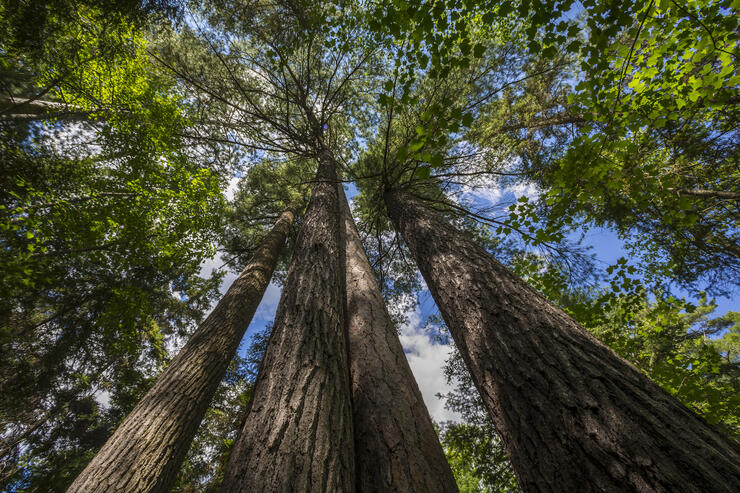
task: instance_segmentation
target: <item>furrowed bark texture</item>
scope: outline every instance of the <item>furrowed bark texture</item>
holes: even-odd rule
[[[737,447],[629,363],[617,355],[441,217],[405,192],[394,190],[385,194],[389,214],[404,238],[446,322],[509,453],[524,491],[571,492],[605,491],[740,492],[740,455]]]
[[[351,405],[346,337],[344,322],[344,266],[339,240],[339,221],[336,171],[332,157],[322,156],[311,199],[296,244],[271,335],[255,386],[249,412],[226,469],[222,492],[275,492],[279,491],[314,492],[351,492],[354,488],[354,458]]]
[[[343,225],[342,236],[346,251],[346,313],[348,329],[358,492],[408,492],[429,493],[458,491],[454,477],[445,456],[400,342],[390,318],[349,209],[344,192],[340,185],[339,196]]]
[[[271,231],[262,242],[251,260],[214,309],[155,383],[69,488],[67,493],[116,492],[169,492],[192,440],[214,394],[251,320],[269,282],[296,213],[292,208],[282,214]]]

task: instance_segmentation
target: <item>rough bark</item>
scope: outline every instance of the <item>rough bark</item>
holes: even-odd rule
[[[342,253],[339,242],[339,219],[335,164],[330,155],[322,154],[311,199],[297,240],[266,353],[259,372],[247,417],[228,463],[222,488],[224,492],[273,492],[278,491],[349,492],[354,490],[354,457],[346,334],[344,324],[344,273]]]
[[[251,320],[269,282],[296,212],[291,208],[282,214],[271,231],[262,242],[251,260],[214,309],[155,383],[69,488],[67,493],[116,492],[166,492],[170,490],[192,440],[212,398]]]
[[[606,347],[565,314],[420,201],[396,189],[384,195],[390,216],[403,236],[445,320],[508,451],[524,491],[570,492],[611,491],[740,492],[740,454],[737,447],[625,360]]]
[[[429,493],[458,491],[454,477],[445,456],[400,342],[387,310],[352,217],[341,184],[339,188],[340,211],[343,223],[342,238],[346,253],[346,315],[349,345],[358,492],[408,492]]]

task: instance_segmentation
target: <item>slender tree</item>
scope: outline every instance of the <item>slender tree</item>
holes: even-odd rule
[[[343,243],[345,247],[346,289],[346,316],[349,344],[358,491],[455,492],[457,488],[454,477],[445,457],[428,413],[379,289],[343,192],[340,185],[339,195]]]
[[[208,317],[190,339],[178,355],[68,490],[72,492],[135,491],[140,492],[169,491],[194,435],[215,392],[253,316],[269,282],[295,215],[295,207],[290,207],[280,217],[256,251],[252,259]]]
[[[344,268],[340,245],[336,163],[330,153],[323,151],[318,157],[319,164],[313,191],[295,247],[273,329],[257,380],[246,420],[228,463],[222,487],[222,492],[265,491],[352,491],[354,483],[354,457],[347,347],[344,319]]]
[[[404,238],[446,322],[498,431],[503,439],[524,491],[737,491],[740,486],[740,450],[620,356],[594,338],[569,317],[416,198],[399,188],[384,193],[389,215]]]

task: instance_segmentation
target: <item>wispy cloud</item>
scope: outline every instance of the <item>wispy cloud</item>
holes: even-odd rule
[[[447,382],[443,372],[443,368],[453,349],[451,345],[438,343],[432,340],[422,326],[422,318],[421,309],[417,306],[415,310],[408,314],[408,322],[401,327],[400,339],[409,363],[431,417],[437,422],[448,421],[458,421],[462,418],[458,413],[445,409],[443,400],[438,398],[436,394],[449,392],[453,389]]]

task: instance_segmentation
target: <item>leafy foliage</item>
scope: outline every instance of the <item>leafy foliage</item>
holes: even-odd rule
[[[709,318],[717,307],[702,294],[698,307],[688,306],[684,301],[658,294],[654,303],[645,299],[637,306],[632,304],[628,307],[618,305],[603,324],[589,327],[591,332],[643,371],[665,389],[706,419],[709,423],[721,426],[727,435],[740,435],[740,363],[737,356],[737,341],[739,313],[731,311],[719,317]]]
[[[414,73],[423,68],[430,77],[447,78],[452,70],[471,66],[471,59],[483,59],[491,48],[480,42],[479,23],[487,24],[501,38],[525,50],[532,62],[525,74],[542,76],[543,64],[566,65],[568,70],[545,92],[533,89],[540,77],[494,101],[480,113],[497,115],[482,134],[477,123],[476,142],[506,144],[503,155],[524,160],[513,171],[539,183],[546,192],[541,208],[548,208],[551,223],[608,226],[616,229],[640,261],[640,273],[655,285],[671,283],[695,288],[700,285],[719,294],[734,287],[738,278],[738,179],[734,164],[737,160],[737,101],[738,15],[731,1],[662,2],[622,2],[530,0],[494,2],[467,0],[444,0],[432,2],[377,3],[377,34],[403,38],[402,49],[404,91],[415,80]],[[458,124],[476,123],[469,112],[457,113]],[[532,214],[517,215],[506,223],[512,224]]]
[[[63,490],[119,420],[132,408],[167,359],[166,345],[188,333],[210,304],[220,279],[204,280],[199,275],[201,261],[211,254],[222,205],[219,176],[193,162],[181,146],[180,130],[188,125],[185,106],[166,77],[157,73],[147,59],[142,34],[123,16],[83,4],[72,12],[57,12],[51,7],[45,20],[55,35],[29,48],[24,40],[6,38],[3,45],[5,69],[18,75],[10,88],[17,96],[50,97],[47,107],[65,109],[61,112],[36,111],[32,103],[9,103],[2,107],[7,117],[1,121],[2,191],[0,198],[0,290],[0,344],[5,357],[0,365],[0,414],[3,428],[2,477],[20,491]]]
[[[234,199],[224,214],[224,229],[221,241],[225,249],[231,256],[229,262],[234,270],[239,270],[245,266],[259,242],[270,229],[283,211],[290,207],[298,208],[306,202],[315,164],[310,160],[300,159],[286,161],[266,160],[249,168],[245,176],[239,181]],[[287,269],[287,262],[281,262],[276,269],[276,276],[279,280]],[[296,232],[300,227],[293,227]]]
[[[201,279],[200,266],[220,241],[234,268],[242,266],[274,217],[309,194],[316,159],[329,152],[361,192],[351,205],[386,299],[402,300],[421,287],[417,271],[386,217],[383,191],[401,185],[448,218],[675,396],[730,434],[738,434],[738,314],[710,318],[715,305],[702,296],[698,308],[670,296],[669,286],[704,287],[717,294],[734,288],[740,278],[737,63],[739,47],[737,6],[728,0],[602,2],[597,0],[447,0],[421,1],[236,3],[213,0],[187,2],[54,2],[0,2],[0,265],[0,349],[7,357],[0,362],[0,478],[14,491],[62,491],[165,366],[169,349],[187,335],[213,300],[220,278]],[[466,423],[444,426],[442,440],[463,491],[516,491],[516,480],[459,359],[452,359],[447,374],[458,384],[447,403],[463,415]],[[216,490],[247,401],[259,350],[248,364],[237,358],[208,413],[179,478],[178,491]],[[594,226],[613,227],[632,254],[609,267],[611,290],[595,288],[604,276],[570,238]],[[237,167],[245,174],[232,205],[226,206],[219,190]],[[516,187],[534,187],[537,193],[522,195]]]

